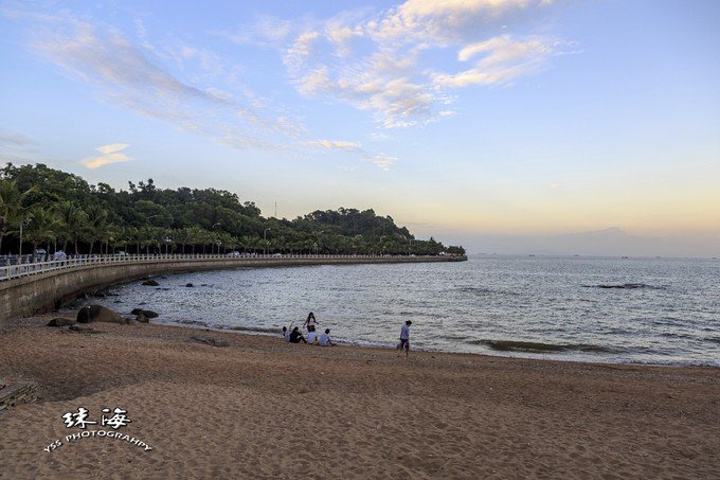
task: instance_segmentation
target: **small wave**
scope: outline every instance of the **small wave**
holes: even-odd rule
[[[697,338],[695,336],[681,333],[664,332],[659,334],[661,335],[659,336],[670,338],[696,339],[694,338]]]
[[[471,340],[466,343],[489,346],[492,350],[501,351],[537,353],[554,353],[572,351],[588,352],[607,353],[614,353],[619,350],[610,347],[588,344],[557,344],[527,341],[481,339],[483,340]]]
[[[194,320],[178,320],[177,323],[187,325],[197,325],[201,326],[208,327],[208,324],[205,322]]]
[[[497,290],[485,287],[461,287],[457,289],[464,293],[471,293],[479,296],[496,295],[513,295],[511,296],[519,295],[519,293],[505,290]]]
[[[276,328],[260,327],[232,326],[234,327],[222,327],[220,326],[216,328],[231,330],[236,331],[241,331],[261,333],[272,334],[281,334],[281,327]]]
[[[626,283],[622,284],[608,284],[586,285],[582,285],[582,287],[587,288],[612,289],[645,289],[660,290],[664,290],[668,287],[662,286],[657,286],[641,283]]]

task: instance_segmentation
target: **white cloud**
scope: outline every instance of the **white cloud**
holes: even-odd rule
[[[373,16],[339,15],[322,22],[301,26],[283,50],[283,59],[292,81],[301,95],[332,98],[348,103],[358,109],[371,112],[378,126],[385,128],[407,127],[425,124],[450,115],[454,111],[446,106],[456,99],[448,94],[454,89],[476,85],[492,85],[505,84],[541,70],[558,45],[556,40],[537,35],[514,36],[490,34],[504,29],[513,16],[539,12],[552,2],[537,0],[408,0],[402,4]],[[449,46],[457,49],[457,58],[447,56]],[[475,63],[470,69],[461,65],[471,61]]]
[[[339,140],[331,140],[323,139],[321,140],[313,140],[305,142],[308,147],[329,150],[337,150],[358,151],[362,151],[362,146],[358,143],[349,141]]]
[[[390,10],[382,19],[368,26],[374,36],[384,39],[393,39],[397,41],[432,41],[441,43],[463,41],[469,32],[489,23],[501,21],[505,15],[547,3],[535,0],[442,0],[438,1],[416,0],[408,0],[398,7]]]
[[[305,74],[303,77],[297,80],[297,87],[300,93],[307,95],[313,95],[323,92],[329,91],[335,86],[330,78],[327,66],[322,65]]]
[[[102,167],[110,164],[126,162],[131,160],[131,157],[127,156],[123,151],[129,147],[129,144],[115,143],[101,146],[96,148],[96,149],[101,155],[84,159],[81,163],[87,168],[94,169]]]
[[[506,83],[519,77],[535,72],[545,64],[545,60],[554,52],[558,42],[552,39],[536,37],[522,40],[517,40],[507,35],[503,35],[468,45],[461,49],[458,54],[458,60],[465,62],[479,55],[484,55],[476,63],[475,67],[452,74],[445,73],[433,75],[433,82],[436,86],[456,88],[472,85],[490,85]]]
[[[383,170],[388,171],[397,160],[397,157],[381,153],[379,154],[366,151],[360,143],[342,140],[333,140],[323,139],[321,140],[313,140],[305,142],[306,147],[327,151],[344,151],[358,154],[362,159],[368,161]]]
[[[392,167],[394,163],[398,160],[397,157],[392,156],[383,154],[379,154],[369,157],[369,160],[374,164],[380,168],[387,171]]]
[[[293,138],[303,131],[302,123],[294,121],[287,113],[268,110],[260,99],[235,80],[236,72],[223,66],[219,57],[203,49],[183,44],[172,46],[168,42],[159,49],[150,43],[146,28],[142,23],[138,26],[142,41],[139,47],[119,30],[102,24],[96,24],[65,14],[56,16],[30,16],[38,24],[33,24],[35,38],[31,46],[35,51],[73,76],[99,89],[107,100],[149,117],[169,122],[186,131],[208,137],[217,142],[237,148],[287,149],[283,142],[276,139],[278,133]],[[183,79],[162,64],[162,60],[170,60],[182,71],[185,62],[195,62],[207,76],[203,79],[216,82],[203,87]],[[238,141],[230,141],[231,136],[236,136]]]
[[[311,52],[312,45],[320,36],[319,32],[308,31],[300,34],[295,40],[291,47],[287,51],[284,59],[284,63],[292,68],[301,65],[310,54]]]

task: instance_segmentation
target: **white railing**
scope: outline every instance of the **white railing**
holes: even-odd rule
[[[167,263],[179,261],[196,261],[200,262],[213,261],[235,261],[240,264],[260,259],[272,259],[276,260],[295,259],[340,259],[344,258],[365,259],[384,257],[390,257],[390,255],[357,255],[349,254],[341,255],[319,254],[246,254],[235,255],[231,254],[135,254],[131,255],[87,255],[71,257],[61,260],[55,260],[4,266],[0,268],[0,282],[28,276],[41,274],[53,271],[96,265],[120,264],[157,263]]]

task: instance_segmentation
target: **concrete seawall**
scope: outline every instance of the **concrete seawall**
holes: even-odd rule
[[[117,263],[79,266],[11,280],[0,283],[0,328],[11,319],[52,311],[86,292],[100,289],[113,285],[131,282],[148,276],[162,274],[227,269],[281,267],[318,265],[409,263],[448,262],[465,260],[465,257],[411,257],[407,256],[385,257],[330,257],[317,258],[309,257],[248,258],[240,260],[229,258],[222,258],[195,260],[175,260],[161,259],[130,263]]]

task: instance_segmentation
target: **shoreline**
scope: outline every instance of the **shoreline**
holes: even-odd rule
[[[527,351],[501,351],[471,352],[453,351],[429,348],[417,348],[413,346],[410,353],[421,353],[461,355],[475,355],[493,358],[508,358],[557,362],[568,362],[593,365],[630,365],[680,368],[685,367],[696,367],[716,369],[720,369],[720,360],[694,361],[695,360],[661,362],[632,360],[622,361],[605,360],[601,358],[572,358],[569,353],[567,358],[559,358],[562,354],[558,351],[539,352]],[[259,336],[269,338],[280,338],[281,327],[277,327],[277,332],[269,327],[224,327],[212,326],[199,322],[166,321],[156,320],[151,322],[156,325],[177,328],[185,328],[191,330],[233,334],[251,337]],[[359,348],[363,349],[396,350],[391,343],[369,342],[356,342],[332,339],[338,346]],[[77,308],[65,308],[53,313],[45,314],[51,316],[67,316],[75,318],[77,312]],[[513,340],[487,340],[502,343],[507,342],[523,344],[530,343],[541,345],[556,345],[537,341]]]
[[[483,352],[471,352],[453,351],[429,348],[417,348],[413,346],[410,354],[416,353],[454,355],[464,355],[479,356],[491,358],[502,358],[556,362],[568,362],[580,364],[599,365],[617,365],[679,368],[688,367],[693,367],[715,369],[720,369],[720,360],[712,361],[689,361],[647,362],[634,360],[622,361],[605,361],[601,358],[584,360],[576,358],[566,358],[550,357],[546,355],[561,355],[557,352],[547,352],[549,353],[513,351],[504,354],[502,350]],[[187,328],[193,330],[232,334],[250,337],[280,338],[280,327],[277,334],[270,332],[270,328],[265,329],[261,328],[255,329],[248,327],[215,327],[192,324],[184,324],[180,322],[156,322],[156,325],[178,328]],[[354,342],[333,339],[333,342],[339,346],[373,350],[394,351],[395,347],[391,343],[371,342]],[[523,340],[518,340],[517,343],[528,343]],[[501,343],[506,340],[497,340]]]
[[[289,344],[280,338],[158,324],[89,323],[98,333],[79,333],[44,326],[55,314],[14,321],[0,333],[0,377],[38,384],[38,402],[16,406],[0,416],[1,478],[96,478],[95,464],[130,478],[454,478],[552,478],[587,479],[631,478],[692,479],[711,478],[720,468],[720,374],[716,368],[597,364],[490,356],[467,353],[411,352],[409,359],[394,350],[351,346],[325,347]],[[53,452],[42,451],[50,442],[68,435],[61,416],[82,406],[93,412],[117,405],[127,410],[132,422],[121,431],[153,447],[147,454],[133,444],[90,438],[70,442]],[[191,339],[198,336],[216,338],[223,346],[214,346]]]

